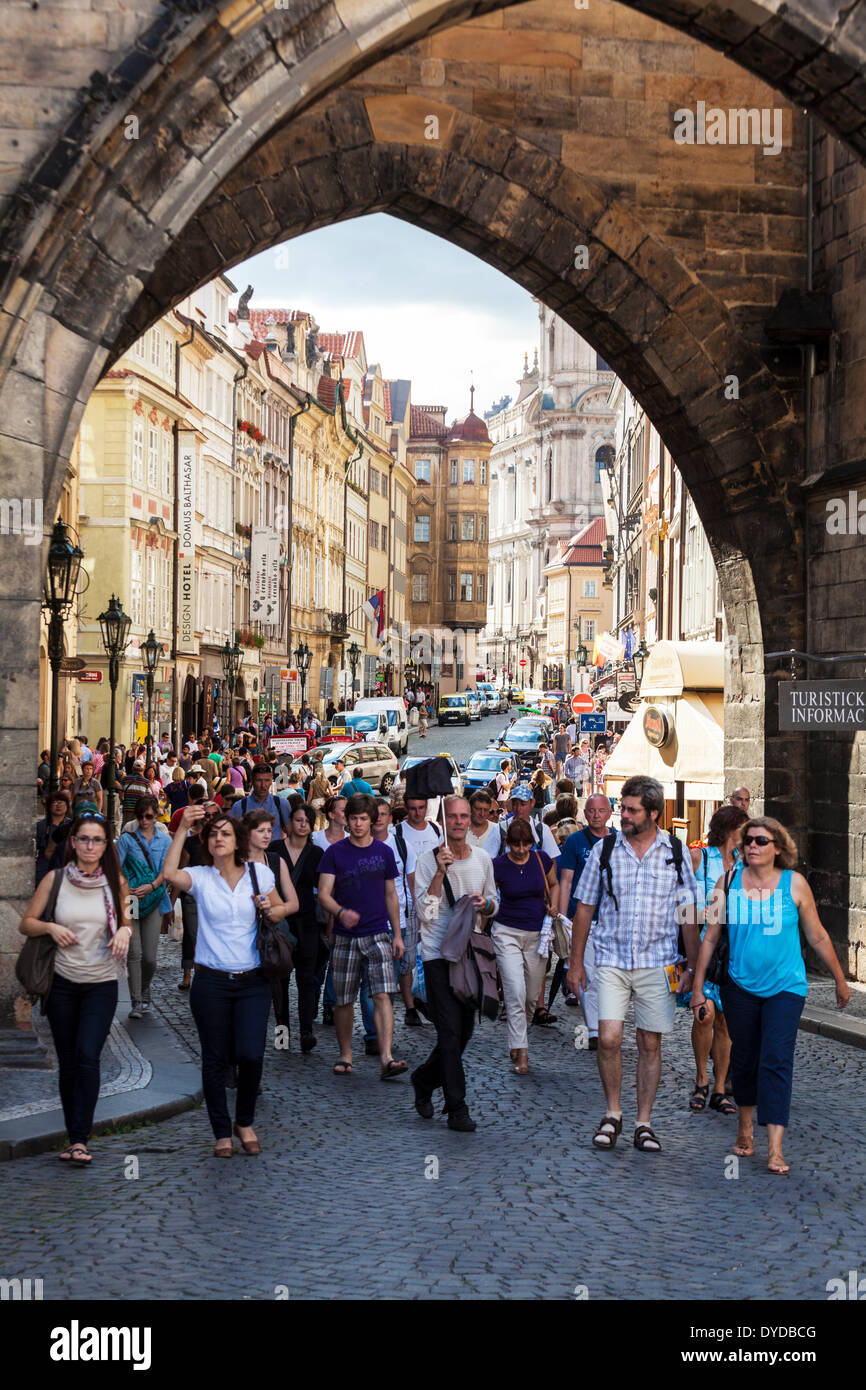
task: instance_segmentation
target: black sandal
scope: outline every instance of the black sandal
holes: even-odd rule
[[[557,1021],[557,1016],[553,1015],[547,1009],[543,1008],[536,1008],[532,1021],[533,1026],[545,1027],[551,1027],[555,1025]]]
[[[615,1117],[606,1115],[599,1124],[592,1138],[592,1145],[603,1150],[613,1149],[622,1130],[622,1117]],[[606,1126],[612,1127],[612,1132],[607,1131]]]
[[[696,1085],[690,1098],[689,1103],[689,1108],[692,1112],[697,1113],[701,1112],[706,1108],[709,1091],[709,1082],[705,1085],[701,1086]]]
[[[738,1113],[737,1107],[728,1097],[725,1093],[714,1092],[710,1099],[709,1104],[710,1109],[727,1116],[734,1115]]]
[[[635,1148],[642,1152],[661,1152],[661,1145],[650,1126],[642,1123],[635,1128],[633,1144]]]

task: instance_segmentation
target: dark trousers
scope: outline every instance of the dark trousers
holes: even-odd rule
[[[436,1030],[436,1045],[428,1058],[411,1076],[419,1092],[430,1094],[439,1087],[443,1089],[446,1112],[454,1113],[464,1109],[466,1085],[462,1054],[472,1035],[475,1015],[475,1005],[460,1002],[451,989],[449,982],[449,963],[441,958],[424,963],[424,974],[427,996],[427,1010]]]
[[[182,947],[182,967],[183,971],[192,970],[195,963],[195,951],[197,936],[197,904],[195,899],[190,893],[181,893],[180,897],[183,928]]]
[[[757,1124],[787,1126],[789,1122],[793,1072],[793,1061],[799,1020],[806,997],[785,991],[765,999],[747,992],[730,980],[721,988],[724,1013],[732,1042],[730,1074],[734,1100],[738,1105],[757,1106]]]
[[[46,1008],[58,1058],[60,1096],[70,1143],[88,1143],[100,1085],[100,1058],[117,1005],[118,987],[116,980],[89,984],[71,981],[55,973]]]
[[[312,1033],[318,1000],[317,971],[323,952],[327,957],[318,922],[314,918],[305,922],[295,918],[291,927],[297,938],[297,947],[293,950],[298,1001],[298,1010],[300,1033],[302,1037]]]
[[[190,992],[190,1007],[201,1041],[203,1092],[215,1139],[229,1138],[232,1131],[226,1096],[226,1069],[230,1062],[237,1064],[236,1124],[243,1127],[253,1125],[257,1092],[262,1073],[271,993],[268,983],[258,972],[233,980],[198,967],[195,972]]]

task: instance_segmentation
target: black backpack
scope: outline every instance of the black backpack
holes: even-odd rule
[[[614,847],[619,837],[617,833],[612,833],[603,839],[599,866],[601,881],[601,886],[598,901],[596,906],[598,910],[606,889],[613,902],[615,909],[619,911],[619,904],[613,889],[611,865],[611,860]],[[669,865],[673,864],[676,870],[678,886],[683,887],[683,843],[677,836],[671,836],[670,841],[672,857],[665,862]],[[605,874],[607,881],[605,885]]]

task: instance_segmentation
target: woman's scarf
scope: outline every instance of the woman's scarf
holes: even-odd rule
[[[66,875],[71,884],[78,889],[87,890],[102,889],[103,893],[110,938],[114,936],[118,927],[111,891],[106,877],[101,867],[91,873],[85,873],[75,863],[70,863],[65,866]]]

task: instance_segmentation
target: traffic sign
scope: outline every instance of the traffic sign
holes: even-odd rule
[[[524,668],[527,664],[527,661],[524,657],[519,660],[519,665]]]
[[[573,712],[578,715],[589,714],[593,712],[595,708],[595,703],[593,697],[587,693],[577,693],[572,697],[571,706]]]
[[[606,713],[595,713],[589,714],[581,713],[579,719],[579,729],[580,733],[590,733],[597,734],[606,732]]]

